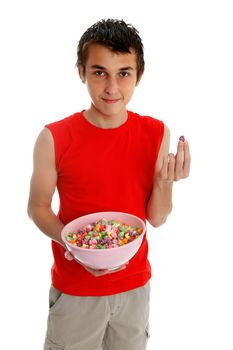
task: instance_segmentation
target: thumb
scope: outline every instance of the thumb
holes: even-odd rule
[[[64,254],[64,257],[68,260],[70,261],[74,259],[73,255],[67,250],[66,250]]]

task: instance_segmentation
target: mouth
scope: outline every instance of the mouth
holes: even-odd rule
[[[102,98],[103,101],[108,104],[113,104],[118,102],[119,101],[121,100],[119,99],[108,99]]]

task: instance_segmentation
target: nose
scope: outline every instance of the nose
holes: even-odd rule
[[[116,78],[112,77],[108,77],[107,82],[106,80],[105,93],[107,93],[109,95],[115,95],[118,90],[118,86]]]

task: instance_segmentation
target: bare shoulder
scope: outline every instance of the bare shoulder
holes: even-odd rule
[[[54,166],[55,160],[54,147],[54,143],[52,135],[49,129],[48,128],[44,128],[39,134],[36,140],[34,148],[34,165],[39,164],[44,164],[48,165],[48,163],[49,163]]]
[[[45,128],[39,134],[35,143],[33,155],[33,171],[31,179],[30,187],[30,191],[28,204],[29,212],[33,207],[44,206],[49,206],[56,187],[57,179],[57,173],[55,163],[54,147],[53,142],[53,138],[49,130]]]
[[[45,127],[39,134],[36,140],[35,147],[39,147],[39,148],[44,146],[45,147],[54,147],[53,142],[53,138],[51,133],[49,129]]]

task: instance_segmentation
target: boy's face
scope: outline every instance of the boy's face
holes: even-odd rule
[[[92,44],[88,49],[88,58],[85,67],[85,74],[82,66],[79,67],[79,73],[82,80],[86,84],[95,109],[103,115],[118,115],[126,111],[126,106],[133,95],[134,89],[138,82],[137,79],[137,71],[136,56],[134,52],[130,53],[118,53],[112,51],[106,47],[98,44]]]

